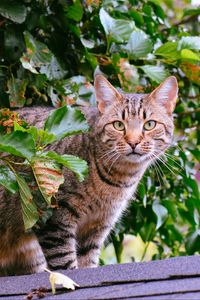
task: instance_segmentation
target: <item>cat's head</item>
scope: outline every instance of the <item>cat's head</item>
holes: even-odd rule
[[[108,82],[106,78],[101,75],[97,75],[95,79],[95,91],[98,109],[100,113],[100,117],[98,121],[97,128],[100,137],[103,144],[104,151],[112,151],[116,152],[124,159],[131,162],[138,163],[149,160],[154,159],[166,150],[171,143],[174,129],[172,113],[175,107],[178,91],[177,79],[173,76],[169,77],[154,90],[149,94],[123,94],[119,92]]]

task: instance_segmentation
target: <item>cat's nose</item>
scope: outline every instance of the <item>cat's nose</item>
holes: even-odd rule
[[[135,150],[136,146],[140,143],[138,142],[128,142],[129,146],[130,145],[133,150]]]

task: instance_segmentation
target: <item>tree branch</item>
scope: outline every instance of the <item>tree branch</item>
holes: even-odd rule
[[[186,111],[178,113],[178,115],[190,115],[191,114],[200,112],[200,108],[197,108],[197,109],[190,111]]]
[[[192,15],[187,18],[185,18],[177,22],[173,23],[172,23],[171,27],[177,27],[177,26],[189,23],[195,20],[197,20],[198,16],[199,15]],[[162,31],[160,32],[166,31],[170,28],[164,28],[160,30]]]

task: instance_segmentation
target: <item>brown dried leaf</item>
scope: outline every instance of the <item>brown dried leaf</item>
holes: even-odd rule
[[[38,184],[38,186],[42,194],[49,205],[51,205],[51,199],[57,192],[60,186],[60,185],[64,183],[64,177],[61,171],[59,164],[49,159],[40,158],[36,158],[38,159],[35,159],[32,165],[32,170],[33,168],[34,175]]]
[[[131,65],[127,59],[125,58],[120,58],[117,65],[118,71],[118,77],[122,88],[128,92],[135,92],[135,88],[137,84],[138,86],[138,78],[139,78],[136,67],[132,65]]]
[[[200,66],[192,64],[188,62],[184,62],[180,64],[180,67],[187,77],[195,83],[199,85],[200,85]]]

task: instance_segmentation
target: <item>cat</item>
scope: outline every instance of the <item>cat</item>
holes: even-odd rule
[[[169,77],[149,94],[123,94],[113,87],[103,75],[97,75],[94,83],[97,107],[81,108],[92,130],[86,133],[66,138],[51,145],[50,149],[62,154],[66,153],[76,155],[87,161],[89,168],[89,176],[80,184],[71,171],[64,169],[65,182],[60,188],[57,194],[59,208],[54,209],[53,215],[48,221],[45,226],[36,232],[25,232],[22,219],[18,195],[10,195],[1,185],[0,193],[0,275],[15,275],[42,272],[47,265],[51,270],[71,268],[94,267],[98,265],[100,250],[103,243],[113,227],[124,211],[133,195],[139,182],[149,165],[169,147],[172,140],[174,127],[172,114],[175,107],[178,91],[177,81],[173,75]],[[49,113],[49,108],[36,107],[31,109],[27,108],[19,110],[19,115],[40,128]]]

